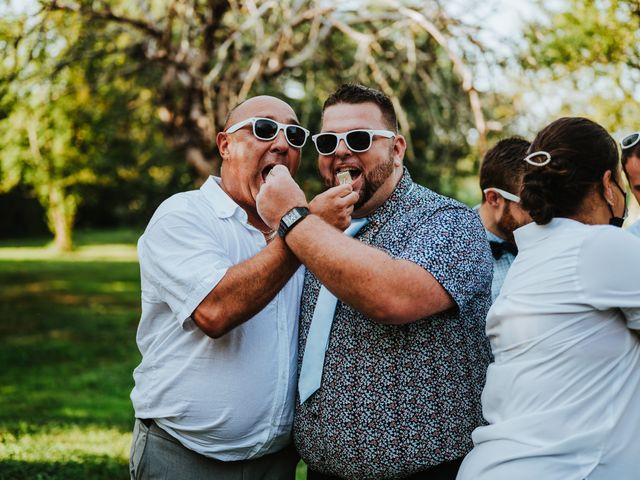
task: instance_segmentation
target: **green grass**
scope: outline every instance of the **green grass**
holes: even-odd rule
[[[60,256],[39,239],[21,243],[6,241],[0,249],[0,363],[5,367],[0,370],[0,479],[106,479],[127,478],[127,463],[133,414],[128,396],[132,386],[131,372],[140,359],[135,342],[135,331],[139,316],[139,272],[135,254],[135,232],[120,231],[107,233],[91,232],[78,235],[76,251]]]
[[[62,255],[50,249],[48,240],[38,239],[21,242],[4,241],[0,245],[0,364],[0,446],[0,479],[126,479],[133,415],[129,394],[133,386],[132,373],[140,358],[135,342],[135,333],[139,317],[139,270],[135,253],[135,242],[140,232],[122,230],[105,232],[80,232],[75,239],[77,247],[73,252]],[[297,479],[305,479],[305,467],[300,464]]]

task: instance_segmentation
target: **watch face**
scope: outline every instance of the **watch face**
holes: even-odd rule
[[[300,216],[299,212],[295,209],[294,209],[290,211],[283,217],[284,222],[288,225],[292,225],[290,224],[296,220],[296,219],[300,217]]]

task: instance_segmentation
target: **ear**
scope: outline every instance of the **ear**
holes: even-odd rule
[[[398,167],[402,166],[405,153],[407,147],[406,140],[402,135],[398,135],[394,138],[393,153],[393,158],[394,166]]]
[[[500,205],[500,201],[503,200],[500,194],[492,190],[488,190],[488,191],[484,193],[485,197],[485,201],[492,207],[496,208]]]
[[[611,206],[613,206],[615,197],[614,195],[612,178],[612,174],[611,170],[607,170],[603,175],[601,180],[603,191],[604,198],[607,203]]]
[[[219,132],[216,137],[216,142],[218,149],[220,155],[223,160],[225,160],[229,154],[229,138],[227,132]]]

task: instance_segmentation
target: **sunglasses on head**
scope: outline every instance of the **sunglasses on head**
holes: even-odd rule
[[[342,133],[322,133],[311,136],[313,141],[319,154],[324,155],[331,155],[337,150],[340,140],[344,140],[347,148],[353,152],[359,153],[367,151],[371,148],[374,136],[381,136],[387,138],[392,138],[396,136],[394,132],[386,130],[376,130],[358,129]]]
[[[640,132],[635,132],[624,137],[620,143],[623,150],[628,149],[633,147],[640,142]]]
[[[302,148],[306,141],[310,132],[303,127],[293,124],[283,124],[269,118],[253,117],[239,122],[229,127],[226,131],[228,133],[233,133],[249,124],[252,124],[253,135],[260,140],[266,141],[270,141],[276,138],[280,130],[284,130],[287,142],[294,148]]]

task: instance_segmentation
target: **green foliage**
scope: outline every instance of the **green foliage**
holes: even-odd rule
[[[89,212],[95,211],[97,204],[103,212],[93,224],[125,223],[147,217],[169,190],[177,190],[190,182],[188,171],[178,152],[171,152],[159,128],[150,88],[154,81],[152,69],[134,78],[126,75],[126,55],[114,52],[110,42],[127,42],[127,33],[106,35],[104,30],[74,22],[72,17],[57,12],[44,17],[39,27],[47,35],[38,35],[30,31],[26,17],[17,22],[0,21],[1,42],[14,47],[4,52],[4,63],[0,64],[0,73],[10,93],[0,104],[3,114],[0,120],[0,192],[10,190],[19,184],[30,186],[46,210],[49,227],[55,233],[59,249],[68,250],[71,246],[70,234],[78,207],[85,203]],[[112,209],[100,202],[117,199]],[[7,27],[14,24],[22,25],[22,29]]]
[[[617,135],[637,129],[636,124],[640,114],[640,4],[635,0],[566,0],[560,7],[553,10],[545,8],[545,2],[539,2],[539,10],[546,13],[544,20],[531,25],[526,35],[527,47],[522,53],[522,64],[527,69],[532,82],[529,86],[532,91],[538,92],[541,99],[551,99],[560,105],[556,115],[578,115],[589,116]],[[556,95],[558,90],[565,92],[563,96]]]

